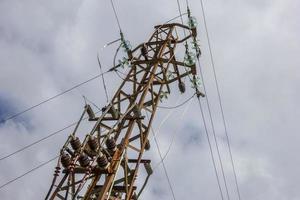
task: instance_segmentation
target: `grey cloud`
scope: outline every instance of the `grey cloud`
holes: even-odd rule
[[[299,200],[298,184],[300,176],[298,168],[299,161],[299,137],[297,133],[299,117],[298,95],[299,87],[299,35],[300,31],[298,14],[299,2],[293,1],[222,1],[205,1],[207,18],[224,107],[243,200],[275,199]],[[99,72],[96,56],[98,50],[106,70],[111,66],[115,45],[100,50],[103,45],[119,37],[118,30],[109,1],[36,1],[2,0],[0,4],[0,54],[1,71],[0,76],[1,94],[7,94],[16,105],[16,110],[21,110],[93,76]],[[179,123],[178,118],[182,109],[176,112],[162,127],[158,136],[162,151],[166,152],[172,133],[178,129],[173,146],[165,161],[178,199],[194,198],[211,199],[220,199],[197,103],[193,101],[183,121]],[[29,129],[17,121],[10,121],[0,126],[0,157],[78,119],[83,106],[82,93],[100,105],[105,105],[104,91],[99,79],[88,84],[23,116],[34,126]],[[178,15],[176,1],[115,1],[116,6],[125,35],[134,46],[147,39],[153,30],[153,26]],[[219,143],[232,198],[237,200],[217,99],[199,0],[190,1],[193,14],[197,16],[199,27],[199,36],[203,53],[201,60]],[[0,161],[0,184],[7,181],[57,154],[70,129],[5,161]],[[53,163],[23,178],[0,191],[2,199],[43,199],[50,184],[54,168]],[[143,195],[143,199],[171,199],[171,194],[160,165],[152,177],[147,189]],[[114,74],[108,74],[106,78],[110,97],[121,82]],[[147,156],[153,159],[153,163],[160,162],[154,143]],[[160,122],[168,112],[160,109],[154,127],[157,128]],[[179,92],[173,92],[169,100],[169,105],[175,105]],[[81,129],[83,135],[87,127]],[[178,91],[175,85],[171,90]],[[188,98],[190,94],[186,94],[183,99]],[[184,1],[182,1],[183,10],[185,10]]]

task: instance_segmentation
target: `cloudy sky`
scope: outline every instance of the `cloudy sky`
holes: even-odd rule
[[[300,27],[299,14],[300,2],[295,0],[276,0],[234,1],[204,0],[211,42],[231,143],[242,200],[300,200],[299,186],[300,176],[299,167],[300,161],[298,128],[300,117],[300,110],[298,105],[300,84],[299,54],[300,50]],[[115,45],[102,49],[103,45],[120,37],[109,0],[51,0],[0,0],[0,119],[5,118],[92,77],[99,73],[96,57],[98,50],[105,69],[111,66]],[[220,197],[201,118],[196,99],[185,106],[170,113],[166,110],[159,110],[154,126],[155,131],[159,126],[159,122],[170,114],[169,118],[160,128],[158,140],[164,154],[167,150],[172,137],[175,141],[165,162],[177,199],[199,199],[214,200]],[[77,120],[84,105],[82,94],[100,106],[105,106],[105,97],[100,78],[31,111],[17,118],[0,124],[0,158]],[[153,31],[153,26],[164,22],[178,15],[176,0],[139,0],[115,1],[116,6],[124,33],[134,46],[148,39]],[[237,199],[217,97],[203,21],[201,13],[200,0],[190,0],[191,10],[198,20],[199,37],[203,53],[201,59],[208,94],[211,105],[231,199]],[[55,156],[66,139],[71,130],[67,130],[12,157],[0,161],[0,185]],[[27,199],[38,200],[44,198],[52,178],[55,162],[47,165],[0,190],[1,199]],[[156,169],[142,198],[146,200],[155,199],[168,200],[172,198],[162,167]],[[106,74],[110,97],[121,82],[115,74]],[[153,158],[153,164],[160,162],[154,143],[152,149],[146,156]],[[176,105],[178,92],[174,92],[165,105]],[[192,92],[192,88],[179,99],[184,101]],[[181,1],[184,11],[186,1]],[[185,116],[180,115],[186,110]]]

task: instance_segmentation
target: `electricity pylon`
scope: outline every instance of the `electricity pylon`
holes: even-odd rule
[[[62,148],[51,186],[46,198],[50,200],[60,199],[107,200],[133,200],[138,199],[146,184],[149,177],[153,172],[149,160],[143,157],[144,151],[150,148],[148,137],[151,125],[154,119],[158,104],[170,91],[170,84],[177,82],[181,93],[185,91],[184,77],[189,76],[195,87],[198,96],[204,96],[195,86],[197,81],[195,64],[193,55],[187,46],[189,42],[196,43],[196,28],[175,23],[156,26],[154,32],[148,41],[131,50],[122,37],[122,46],[126,49],[128,57],[126,61],[130,66],[129,71],[109,104],[102,109],[102,113],[98,118],[90,106],[87,104],[75,129]],[[77,136],[78,128],[86,113],[89,120],[94,123],[93,128],[82,141]],[[175,55],[175,48],[186,49],[184,61],[178,61]],[[139,173],[139,178],[146,174],[144,183],[141,187],[135,183]],[[184,31],[186,36],[179,36]],[[110,70],[116,70],[119,65]],[[200,50],[196,48],[198,55]]]

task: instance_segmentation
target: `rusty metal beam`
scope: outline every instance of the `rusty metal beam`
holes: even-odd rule
[[[73,200],[80,196],[85,200],[119,200],[123,199],[128,200],[135,200],[137,195],[136,191],[139,186],[135,184],[138,176],[140,164],[150,165],[151,160],[144,158],[144,153],[149,143],[148,137],[150,128],[153,122],[161,96],[164,90],[171,91],[170,84],[176,81],[180,83],[182,78],[187,76],[196,75],[195,66],[186,66],[183,61],[177,61],[175,54],[175,50],[178,45],[182,45],[195,35],[195,30],[191,30],[186,26],[175,23],[156,26],[154,32],[148,41],[139,45],[127,54],[131,61],[131,68],[114,95],[109,105],[104,108],[101,116],[95,116],[90,119],[90,123],[94,123],[92,130],[79,144],[74,144],[76,137],[77,128],[67,141],[61,150],[61,164],[66,168],[60,173],[65,174],[61,179],[57,187],[51,194],[51,200],[58,199],[67,199],[70,191]],[[186,29],[188,33],[185,38],[179,38],[177,29]],[[168,78],[168,72],[175,74],[174,78]],[[144,117],[145,113],[150,116],[149,120]],[[94,147],[92,143],[94,138],[96,142]],[[143,55],[143,51],[147,53],[147,56]],[[149,175],[145,179],[147,183]]]

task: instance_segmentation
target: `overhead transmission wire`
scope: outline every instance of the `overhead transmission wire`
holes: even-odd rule
[[[218,173],[215,160],[212,148],[212,146],[209,135],[207,127],[206,122],[204,115],[203,109],[199,98],[197,98],[201,114],[203,121],[203,123],[205,131],[206,136],[209,146],[209,148],[213,164],[216,177],[218,185],[220,191],[221,199],[224,200],[223,192],[221,186],[221,184]]]
[[[187,7],[189,7],[189,0],[185,0]]]
[[[220,193],[221,199],[224,200],[223,191],[222,189],[220,180],[217,168],[215,159],[212,149],[211,141],[210,140],[207,127],[205,119],[204,114],[201,103],[200,104],[200,99],[197,95],[197,97],[199,104],[201,112],[202,117],[205,130],[206,136],[207,136],[207,140],[209,145],[211,157],[213,164],[216,177],[218,185],[218,186]],[[223,176],[224,182],[226,181],[225,178],[225,176]],[[189,75],[188,78],[189,78],[191,82],[192,80]],[[223,161],[218,160],[221,162]],[[216,144],[217,146],[217,143]],[[217,149],[218,151],[218,148]]]
[[[60,156],[54,156],[56,157],[52,158],[49,160],[29,170],[23,174],[1,185],[0,184],[0,189],[1,189],[7,186],[7,185],[11,184],[21,178],[31,173],[44,166],[50,163],[58,158]]]
[[[77,121],[75,122],[70,124],[64,127],[63,128],[49,134],[44,137],[41,138],[21,148],[8,154],[7,155],[0,158],[0,161],[4,160],[8,158],[25,150],[45,140],[55,135],[76,125],[78,123]],[[82,119],[84,119],[84,120],[88,118],[89,117],[86,117]],[[95,114],[101,112],[99,111],[97,112],[95,112]]]
[[[201,113],[203,120],[204,125],[207,138],[209,146],[211,156],[213,164],[216,177],[218,186],[220,193],[221,199],[224,200],[223,191],[222,189],[220,180],[217,168],[216,163],[213,152],[211,142],[209,136],[207,127],[205,119],[204,114],[200,101],[199,97],[196,99],[198,99],[201,112]],[[177,0],[178,10],[181,15],[181,8],[179,0]],[[186,0],[187,8],[189,8],[188,0]],[[183,18],[181,18],[182,25],[184,25]],[[224,183],[226,182],[226,181],[224,176],[223,175]],[[184,34],[186,37],[186,34],[184,30]],[[189,79],[191,80],[190,76]],[[226,191],[228,191],[227,188]],[[227,193],[228,195],[228,192]]]
[[[178,11],[179,12],[182,25],[184,24],[182,13],[180,4],[179,0],[175,0],[177,1]]]
[[[85,100],[90,103],[96,108],[99,110],[97,113],[101,111],[102,111],[102,109],[98,107],[95,103],[86,97],[85,96]]]
[[[102,81],[106,97],[106,100],[108,103],[109,99],[107,90],[106,83],[104,77],[104,76],[101,63],[99,56],[99,53],[97,53],[97,59],[99,66],[102,79]]]
[[[102,67],[98,59],[98,63],[100,68],[101,73],[87,80],[75,85],[72,87],[57,94],[42,101],[23,110],[17,113],[5,118],[0,120],[0,123],[5,123],[5,122],[17,117],[31,110],[44,104],[61,96],[79,87],[100,77],[101,77],[104,79],[103,75],[112,71],[110,70],[104,72],[102,71]],[[117,39],[115,40],[110,42],[104,45],[103,48],[105,48],[111,45],[120,40],[121,39]],[[106,96],[108,96],[107,94],[107,90],[106,92]],[[104,84],[105,85],[104,87],[106,88],[106,85]]]
[[[104,74],[109,72],[111,70],[104,72],[103,72],[101,63],[99,57],[98,53],[97,56],[98,62],[100,69],[101,73],[91,78],[72,87],[62,92],[43,101],[24,110],[5,119],[1,120],[2,124],[3,123],[33,109],[54,99],[66,93],[71,91],[76,88],[102,76],[103,83],[106,95],[108,102],[108,96],[105,82],[104,78]],[[36,141],[17,150],[5,156],[0,158],[0,162],[1,161],[10,157],[27,149],[63,131],[77,124],[79,122],[75,122],[65,127],[46,136]],[[0,189],[14,182],[30,173],[31,173],[40,168],[48,164],[58,158],[60,156],[57,156],[39,165],[34,168],[15,178],[7,182],[2,185],[0,185]],[[103,49],[104,48],[120,40],[121,39],[117,39],[104,45]],[[86,103],[86,101],[88,101],[93,104],[96,108],[100,110],[100,108],[94,103],[88,99],[84,96],[83,97]],[[82,119],[87,119],[87,117],[86,117]],[[98,113],[97,111],[95,114]]]
[[[108,71],[104,72],[102,72],[102,73],[76,85],[62,92],[43,101],[20,112],[4,120],[1,120],[4,122],[14,118],[37,107],[50,101],[64,94],[73,90],[78,87],[83,85],[93,80],[98,78],[104,74],[110,72]],[[7,156],[0,157],[0,161],[1,161],[10,157],[20,152],[24,151],[24,150],[33,146],[57,134],[75,125],[76,125],[77,122],[74,122],[52,133],[33,142],[17,150],[6,155]],[[98,110],[101,110],[97,105],[88,99],[84,96],[83,97],[85,101],[88,101],[94,105]],[[108,46],[120,40],[118,39],[111,42],[107,43],[104,47]],[[86,118],[83,119],[87,119],[87,116]],[[99,113],[99,111],[98,112],[95,113]]]
[[[6,118],[1,120],[0,123],[3,123],[19,116],[27,112],[48,102],[65,94],[81,86],[98,78],[102,75],[102,74],[99,74],[95,76],[74,86],[66,90],[42,101],[41,102],[29,107],[24,110],[10,116]],[[108,73],[110,71],[107,71],[103,73],[104,74]]]
[[[5,118],[0,120],[0,123],[3,123],[19,116],[31,110],[44,104],[61,96],[81,86],[98,78],[102,76],[103,80],[104,79],[103,75],[112,71],[109,70],[104,72],[102,70],[102,66],[100,67],[101,64],[99,64],[99,66],[101,69],[101,73],[87,80],[75,85],[72,87],[57,94],[42,101],[23,110],[17,113]],[[117,39],[117,40],[112,41],[103,46],[105,47],[104,48],[120,40],[121,39]],[[107,93],[106,91],[106,94],[108,97]],[[105,86],[104,86],[105,88],[107,87]]]
[[[206,95],[206,97],[205,97],[208,110],[208,111],[210,122],[212,129],[213,136],[216,147],[218,158],[220,164],[222,177],[223,177],[225,187],[227,198],[229,200],[230,200],[229,192],[226,178],[224,170],[223,163],[220,152],[219,146],[216,135],[215,126],[212,117],[211,109],[210,106],[207,93],[206,91],[205,82],[203,78],[203,73],[201,69],[200,64],[199,58],[197,58],[199,67],[200,74],[202,81],[203,86],[203,90]]]
[[[236,188],[238,195],[238,199],[241,200],[241,198],[239,186],[238,182],[237,177],[233,155],[231,148],[229,136],[226,123],[225,117],[222,100],[220,92],[219,84],[217,78],[217,74],[216,74],[214,58],[211,46],[210,37],[209,38],[208,28],[207,24],[205,11],[204,9],[204,5],[202,0],[200,0],[202,13],[203,17],[206,35],[208,43],[208,47],[210,55],[211,64],[212,64],[214,78],[218,96],[219,104],[220,107],[223,124],[226,136],[227,144],[230,156],[231,163],[233,172],[234,172],[234,177]]]
[[[164,172],[165,175],[170,189],[173,199],[176,200],[175,194],[173,188],[171,181],[169,177],[168,172],[166,168],[165,163],[164,163],[162,155],[158,142],[154,131],[152,125],[150,125],[150,129],[152,134],[157,148],[160,158],[160,160],[161,160]],[[146,111],[146,115],[149,121],[149,117],[147,112]]]
[[[169,145],[166,152],[160,161],[154,166],[153,171],[162,163],[163,163],[166,158],[168,155],[171,149],[171,148],[175,141],[175,138],[177,134],[179,131],[177,128],[176,131],[173,133],[170,144]],[[181,113],[180,118],[179,116],[179,121],[183,121],[182,120],[185,115],[191,104],[191,101],[186,101],[184,105],[187,103],[188,103],[184,109]],[[159,129],[156,132],[155,138],[157,136]],[[172,108],[175,109],[177,108]]]
[[[218,160],[220,164],[222,178],[224,182],[225,189],[227,198],[229,200],[231,199],[229,193],[228,185],[227,180],[224,169],[222,158],[219,147],[219,143],[217,139],[216,134],[215,125],[212,116],[208,95],[206,91],[205,81],[204,81],[202,69],[201,69],[199,57],[197,57],[197,59],[199,67],[199,72],[202,80],[204,93],[206,94],[206,96],[205,98],[207,106],[209,118],[212,129],[212,133],[214,141],[216,148]],[[186,0],[187,6],[188,8],[188,1]]]
[[[8,155],[1,158],[0,157],[0,161],[10,157],[38,143],[51,137],[58,133],[71,127],[77,124],[77,126],[79,122],[74,122],[76,123],[73,123],[68,126],[64,127],[64,128],[57,131],[30,144]],[[55,157],[37,166],[21,175],[7,182],[2,185],[0,185],[0,189],[14,182],[30,173],[31,173],[40,168],[44,166],[58,158],[60,156],[55,156]],[[91,101],[84,96],[85,101],[88,101],[93,104],[96,108],[100,110],[100,108],[98,107]],[[83,118],[83,115],[82,115],[80,120],[79,121],[87,119],[88,117]],[[100,111],[96,112],[94,113],[96,114],[100,112]],[[77,128],[78,127],[74,128],[77,129]]]
[[[97,52],[97,59],[101,75],[103,86],[105,93],[106,98],[106,102],[110,101],[109,100],[107,89],[106,84],[104,77],[102,66],[100,58],[99,52]],[[106,49],[106,47],[119,41],[120,40],[122,39],[120,38],[117,39],[103,46],[100,50],[102,52],[105,47]]]
[[[101,62],[99,52],[98,50],[97,55],[97,59],[101,75],[102,79],[102,81],[106,97],[106,101],[109,102],[109,98],[106,84],[104,76]],[[115,43],[121,40],[121,38],[119,38],[115,40],[109,43],[108,43],[101,48],[100,51],[102,52],[104,48],[105,48],[110,45]]]
[[[161,120],[160,119],[160,124],[159,124],[155,135],[154,136],[156,137],[160,131],[160,130],[163,125],[169,118],[173,113],[174,111],[174,109],[170,109],[172,110],[169,110],[165,117]],[[181,100],[182,96],[179,96],[181,97],[177,99],[176,103],[177,103]]]
[[[170,145],[168,147],[167,151],[159,162],[154,166],[153,171],[155,171],[164,161],[170,151],[173,144],[175,140],[175,135],[176,137],[177,133],[176,131],[173,135]],[[170,110],[163,120],[161,122],[158,127],[156,132],[153,137],[156,137],[158,134],[161,127],[171,115],[171,114],[175,108],[171,110]],[[188,109],[190,105],[190,102],[185,108],[181,115],[180,119],[182,119]],[[144,189],[141,189],[138,196],[138,199],[141,194],[141,191]],[[147,183],[148,181],[148,177],[146,181]],[[144,184],[143,187],[144,188],[146,184]],[[187,102],[189,101],[185,102],[185,105]],[[147,117],[149,120],[148,116]]]
[[[157,106],[158,108],[165,109],[175,109],[180,107],[184,105],[192,99],[196,94],[197,93],[194,94],[190,97],[186,99],[186,100],[181,103],[174,106]]]
[[[8,158],[25,150],[45,140],[65,130],[75,125],[76,125],[77,122],[73,123],[63,128],[48,135],[35,141],[34,142],[23,147],[11,153],[7,154],[7,155],[0,158],[0,162],[1,161]]]
[[[117,14],[113,0],[110,0],[113,11],[116,19],[117,23],[118,26],[120,31],[122,30],[121,27],[119,19]]]

